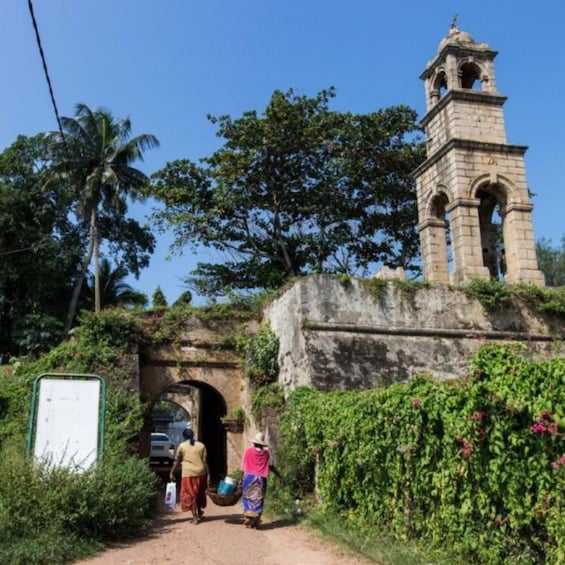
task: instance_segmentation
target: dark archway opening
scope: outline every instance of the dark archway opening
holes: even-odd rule
[[[450,201],[444,192],[439,192],[431,201],[431,214],[434,218],[445,221],[445,229],[444,234],[445,240],[444,245],[446,252],[445,257],[438,257],[437,259],[441,261],[445,261],[447,266],[447,271],[449,274],[453,274],[455,266],[453,252],[451,231],[450,216],[446,209]]]
[[[149,432],[160,431],[165,432],[165,426],[169,426],[169,434],[177,446],[182,440],[182,432],[189,420],[195,432],[196,439],[204,443],[207,450],[211,481],[216,482],[225,477],[227,470],[227,438],[222,419],[227,413],[226,403],[222,395],[213,387],[199,381],[188,380],[178,382],[164,390],[157,401],[146,416],[145,433],[145,442],[149,445]],[[178,406],[187,416],[184,421],[173,421],[165,424],[162,417],[158,419],[153,419],[154,407],[162,407],[166,403]],[[146,450],[148,455],[148,446]]]
[[[440,100],[444,96],[447,91],[447,80],[446,76],[444,72],[440,72],[435,79],[433,86],[433,90],[437,93],[437,99]]]
[[[210,471],[210,479],[213,483],[217,483],[220,479],[225,477],[227,470],[226,432],[222,422],[222,417],[226,416],[227,412],[225,402],[222,396],[213,388],[207,385],[199,384],[200,394],[199,438],[206,445],[208,454],[208,460]]]
[[[480,70],[478,66],[472,63],[467,63],[462,65],[460,71],[460,75],[461,87],[465,89],[481,90],[480,75]]]
[[[476,195],[480,202],[479,207],[479,220],[482,252],[483,264],[489,271],[490,278],[496,280],[503,279],[506,272],[506,261],[504,244],[503,221],[501,210],[505,207],[506,201],[503,193],[497,185],[487,185],[477,190]]]

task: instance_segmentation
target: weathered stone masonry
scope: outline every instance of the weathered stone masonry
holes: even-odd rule
[[[425,372],[437,378],[450,378],[465,374],[469,358],[476,349],[486,342],[521,342],[527,344],[529,353],[536,358],[551,358],[561,355],[565,329],[561,320],[536,313],[523,304],[516,304],[495,314],[489,314],[476,298],[467,296],[463,291],[446,287],[424,288],[411,292],[403,291],[403,286],[392,281],[387,283],[377,300],[362,281],[354,279],[343,283],[338,277],[317,275],[303,279],[272,303],[266,314],[274,331],[280,339],[279,363],[281,383],[290,390],[298,386],[313,386],[322,390],[345,389],[356,390],[404,381],[414,374]]]

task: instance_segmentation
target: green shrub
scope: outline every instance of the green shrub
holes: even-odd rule
[[[527,303],[533,310],[561,318],[565,317],[565,287],[549,288],[540,287],[536,285],[523,283],[515,285],[508,285],[504,281],[476,279],[461,288],[469,296],[476,297],[488,311],[500,308],[509,307],[517,300]]]
[[[470,283],[463,286],[462,289],[468,296],[472,296],[478,299],[487,310],[494,310],[510,304],[512,295],[510,288],[504,281],[492,280],[473,279]]]
[[[512,288],[513,295],[525,302],[530,304],[534,308],[540,311],[562,318],[565,314],[565,287],[547,288],[539,287],[532,284],[519,284]]]
[[[32,531],[29,536],[14,538],[5,544],[0,540],[0,550],[2,558],[2,562],[11,565],[60,565],[87,557],[101,550],[103,546],[97,542],[80,540],[71,532],[63,532],[55,525],[50,524],[43,529]]]
[[[273,382],[277,377],[279,369],[278,364],[278,360],[279,342],[278,338],[267,324],[263,323],[258,333],[249,340],[246,347],[245,373],[254,386],[260,386]]]
[[[303,497],[314,491],[315,483],[316,455],[320,450],[313,445],[315,428],[317,419],[315,411],[319,397],[318,393],[313,389],[305,387],[300,387],[293,392],[288,399],[285,412],[280,423],[281,441],[277,458],[280,462],[280,470],[285,490],[293,493],[295,497]]]
[[[157,478],[144,462],[134,458],[108,458],[95,469],[81,472],[66,468],[35,464],[30,457],[14,449],[4,449],[0,461],[0,552],[4,563],[60,563],[98,550],[103,542],[141,535],[146,530],[157,509]]]
[[[36,361],[19,360],[10,368],[3,368],[0,380],[0,435],[2,439],[0,458],[0,552],[2,563],[19,564],[56,564],[70,561],[97,551],[106,541],[141,535],[156,512],[156,477],[144,460],[124,457],[126,439],[141,428],[144,407],[138,396],[127,392],[132,373],[123,357],[137,330],[137,324],[126,314],[106,310],[99,316],[83,314],[81,324],[70,339]],[[104,458],[95,469],[84,472],[35,464],[25,452],[32,384],[38,375],[55,372],[68,373],[96,373],[106,380],[105,429]]]
[[[253,391],[251,403],[252,405],[252,413],[256,422],[260,422],[264,408],[271,408],[281,415],[285,405],[284,393],[281,385],[277,382],[264,385],[257,388]]]
[[[360,279],[359,283],[362,289],[370,295],[374,302],[380,303],[386,294],[388,285],[388,281],[384,279],[374,278],[369,279]]]

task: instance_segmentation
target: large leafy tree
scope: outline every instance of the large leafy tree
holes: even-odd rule
[[[63,322],[76,264],[84,252],[84,235],[78,226],[70,221],[67,212],[69,201],[69,195],[57,185],[43,191],[45,175],[51,165],[46,158],[47,150],[44,136],[27,137],[21,136],[0,155],[0,357],[7,358],[13,355],[36,353],[56,345],[63,335]]]
[[[543,238],[536,243],[536,251],[539,268],[544,274],[546,285],[552,287],[565,286],[565,236],[561,240],[561,246],[557,247],[553,246],[550,240]]]
[[[108,109],[102,108],[92,110],[84,104],[77,104],[74,118],[65,117],[61,119],[64,135],[53,131],[49,136],[55,162],[52,168],[52,182],[64,182],[76,197],[74,210],[78,218],[88,225],[89,233],[87,250],[76,279],[65,325],[66,332],[71,327],[76,311],[83,283],[89,266],[94,258],[95,298],[95,311],[100,311],[99,250],[101,241],[105,239],[124,252],[127,269],[138,276],[140,268],[147,266],[155,242],[148,228],[143,228],[135,221],[126,219],[128,197],[134,200],[141,197],[140,189],[147,181],[146,175],[131,164],[142,159],[145,151],[159,145],[155,135],[145,134],[131,137],[131,121],[127,119],[116,120]]]
[[[413,269],[418,251],[415,188],[411,173],[423,158],[414,111],[402,105],[367,114],[356,114],[331,111],[328,104],[335,92],[330,88],[312,98],[289,92],[275,91],[263,115],[250,110],[235,120],[228,116],[208,117],[218,128],[217,135],[225,140],[223,146],[198,164],[187,159],[170,162],[153,176],[152,194],[165,205],[155,212],[156,225],[162,229],[173,228],[175,235],[174,248],[178,251],[189,245],[219,250],[226,261],[200,263],[187,282],[203,294],[218,295],[229,289],[277,288],[289,277],[314,272],[362,274],[379,263]]]

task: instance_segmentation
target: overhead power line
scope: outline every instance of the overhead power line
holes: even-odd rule
[[[64,145],[65,139],[57,106],[51,81],[49,74],[45,56],[34,12],[32,0],[28,0],[28,6],[34,29],[36,38],[36,42],[39,50],[44,72],[48,87],[54,111],[59,130]]]
[[[13,254],[25,252],[30,251],[36,252],[38,250],[44,247],[46,247],[51,244],[49,243],[45,243],[41,244],[38,244],[28,247],[10,250],[8,251],[4,251],[0,252],[0,256],[5,256]]]

